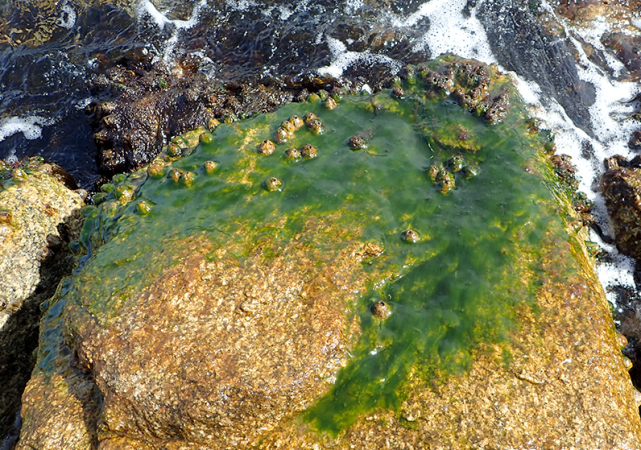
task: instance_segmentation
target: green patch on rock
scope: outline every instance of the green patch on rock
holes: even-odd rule
[[[497,75],[494,68],[448,57],[416,70],[402,88],[370,96],[347,96],[334,105],[321,101],[287,105],[276,112],[220,125],[202,139],[203,129],[173,141],[165,154],[144,171],[112,181],[98,198],[100,205],[86,209],[87,221],[80,241],[87,250],[68,297],[104,324],[117,318],[119,309],[131,302],[162,271],[181,262],[180,258],[193,242],[210,241],[214,248],[232,248],[239,262],[259,250],[267,261],[298,236],[306,220],[332,218],[332,226],[320,229],[308,246],[329,256],[356,241],[364,244],[359,259],[370,288],[354,294],[354,308],[360,316],[362,334],[347,365],[339,372],[333,389],[306,412],[305,419],[322,431],[338,434],[363,414],[378,408],[398,409],[405,397],[404,387],[410,376],[429,378],[465,371],[482,345],[506,345],[517,326],[517,310],[534,307],[540,251],[544,238],[568,239],[552,191],[553,175],[544,154],[544,139],[528,130],[526,113],[507,77]],[[274,152],[266,151],[266,140],[277,142]],[[336,247],[336,235],[345,243]]]

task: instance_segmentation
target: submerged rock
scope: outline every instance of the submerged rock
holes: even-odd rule
[[[198,142],[202,129],[182,137],[179,154],[168,149],[147,170],[115,178],[85,212],[87,220],[79,241],[86,252],[76,273],[61,285],[43,320],[38,362],[24,396],[23,427],[18,448],[123,448],[313,448],[322,445],[338,448],[435,447],[625,448],[635,446],[641,437],[641,425],[608,307],[584,246],[585,230],[577,229],[568,188],[559,182],[545,150],[548,138],[529,127],[526,114],[508,78],[479,63],[448,57],[408,73],[401,97],[386,91],[374,96],[345,96],[332,110],[320,101],[288,105],[272,113],[216,126],[210,143]],[[302,126],[269,155],[256,150],[294,115],[322,122],[324,134]],[[315,158],[288,158],[286,149],[317,148]],[[443,168],[452,182],[445,191],[429,168]],[[351,138],[367,131],[367,145],[354,147]],[[265,189],[268,179],[280,180],[279,189]],[[482,96],[466,99],[483,82]],[[479,70],[488,77],[467,77]],[[471,177],[464,168],[475,167]]]
[[[38,343],[38,328],[41,315],[39,305],[52,296],[61,278],[70,273],[72,261],[67,247],[70,240],[79,232],[82,222],[79,211],[83,203],[81,195],[67,188],[60,180],[64,181],[65,175],[58,166],[43,163],[40,159],[34,158],[24,164],[11,166],[0,160],[0,383],[0,437],[4,438],[20,407],[20,397],[35,363],[35,357],[32,353]]]

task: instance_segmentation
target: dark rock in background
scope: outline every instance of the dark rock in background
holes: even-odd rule
[[[575,125],[592,135],[588,108],[595,100],[594,86],[579,79],[571,46],[565,36],[553,32],[542,25],[538,18],[539,11],[536,3],[520,0],[510,0],[501,2],[483,2],[479,4],[477,15],[485,27],[492,50],[501,65],[508,70],[512,70],[527,80],[535,81],[540,87],[545,97],[557,99]],[[474,0],[468,4],[476,4]]]

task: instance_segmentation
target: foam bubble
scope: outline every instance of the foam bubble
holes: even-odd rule
[[[392,22],[396,27],[414,27],[421,19],[428,18],[431,23],[428,32],[415,44],[414,51],[421,51],[427,46],[431,52],[433,58],[446,53],[453,53],[464,58],[473,58],[484,62],[488,64],[495,63],[496,59],[492,53],[485,30],[481,23],[476,17],[474,9],[470,10],[469,16],[462,14],[468,0],[432,0],[421,5],[417,11],[405,18],[398,18]]]
[[[352,15],[354,14],[365,5],[363,0],[349,0],[351,1],[346,1],[344,7],[345,14]]]
[[[144,15],[149,15],[162,30],[165,26],[169,24],[174,26],[178,29],[187,29],[191,28],[197,24],[200,11],[206,4],[206,0],[202,0],[194,5],[191,16],[188,20],[170,19],[160,12],[150,0],[144,0],[139,6],[139,14]]]
[[[256,1],[250,0],[226,0],[225,2],[226,6],[235,11],[246,11],[251,8],[260,5]]]
[[[37,139],[41,137],[42,127],[53,124],[53,120],[38,116],[29,116],[21,118],[17,117],[12,117],[0,120],[0,141],[1,141],[14,134],[21,132],[23,133],[26,139],[31,140]]]
[[[87,98],[79,100],[75,105],[75,108],[79,110],[83,110],[88,106],[89,106],[94,99],[93,97],[87,97]]]

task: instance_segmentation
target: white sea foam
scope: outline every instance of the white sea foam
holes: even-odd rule
[[[144,0],[138,5],[137,12],[139,17],[149,16],[162,31],[167,26],[173,27],[173,31],[171,36],[165,43],[165,48],[163,54],[163,60],[170,62],[175,46],[179,40],[180,30],[189,29],[198,24],[199,16],[201,11],[207,4],[207,0],[201,0],[193,6],[192,12],[188,20],[170,19],[165,15],[166,13],[160,12],[150,0]]]
[[[233,10],[238,11],[246,11],[251,8],[259,6],[258,2],[251,0],[226,0],[225,2],[226,6]]]
[[[595,90],[595,101],[589,110],[594,139],[573,124],[558,103],[546,104],[546,108],[540,108],[540,116],[555,133],[558,152],[571,155],[577,169],[581,189],[594,203],[593,213],[602,230],[609,236],[614,236],[614,232],[603,197],[600,193],[600,177],[605,171],[603,160],[618,154],[628,158],[634,156],[626,144],[635,126],[632,120],[626,119],[633,111],[633,105],[629,103],[641,89],[634,83],[613,81],[608,73],[590,61],[578,39],[569,37],[576,48],[580,63],[576,67],[580,79],[591,84]],[[616,296],[611,288],[618,285],[636,290],[634,279],[635,261],[619,253],[615,246],[604,243],[593,230],[590,238],[596,242],[610,255],[611,263],[600,264],[597,270],[599,278],[606,290],[608,299],[612,304],[616,304]],[[559,25],[563,26],[568,36],[578,36],[604,54],[606,63],[616,76],[624,67],[605,49],[601,40],[602,36],[611,30],[611,25],[605,20],[595,20],[580,27],[573,27],[566,19],[558,18]],[[541,6],[553,15],[554,9],[544,1]]]
[[[11,117],[0,120],[0,141],[1,141],[14,134],[21,132],[24,134],[25,138],[31,140],[40,138],[42,133],[42,126],[52,125],[55,121],[39,116],[29,116],[25,117]]]
[[[466,0],[433,0],[422,4],[414,13],[404,16],[391,16],[391,25],[400,28],[410,28],[416,26],[421,20],[429,19],[430,23],[429,30],[414,43],[413,51],[418,52],[428,48],[431,53],[432,57],[447,53],[453,53],[464,58],[473,58],[489,64],[495,63],[496,59],[492,53],[484,28],[475,15],[475,10],[471,8],[469,16],[464,14]],[[403,66],[400,62],[383,55],[372,53],[368,50],[361,52],[348,51],[346,43],[327,36],[324,40],[328,44],[332,57],[331,63],[327,66],[318,69],[319,73],[337,77],[343,74],[344,70],[355,63],[385,63],[389,64],[393,72],[397,71]],[[361,2],[351,1],[345,4],[346,11],[355,11],[362,6]],[[324,36],[320,35],[316,38],[318,45],[323,41]]]
[[[471,9],[469,17],[463,13],[468,0],[432,0],[421,5],[416,12],[405,18],[398,18],[393,22],[396,27],[412,27],[424,18],[428,18],[430,22],[429,31],[415,44],[414,51],[422,51],[427,45],[433,58],[446,53],[453,53],[464,58],[473,58],[489,64],[496,62],[496,59],[492,53],[485,30],[475,14],[475,9]]]
[[[344,6],[344,10],[347,15],[352,15],[354,14],[365,5],[364,1],[362,0],[349,0],[351,1],[346,1]]]
[[[359,63],[369,64],[380,63],[386,64],[391,68],[393,72],[397,72],[402,66],[400,62],[384,55],[372,53],[369,51],[362,52],[348,51],[346,45],[338,39],[327,37],[326,40],[332,56],[332,61],[330,65],[317,69],[320,74],[338,77],[342,75],[345,69],[354,64]]]

